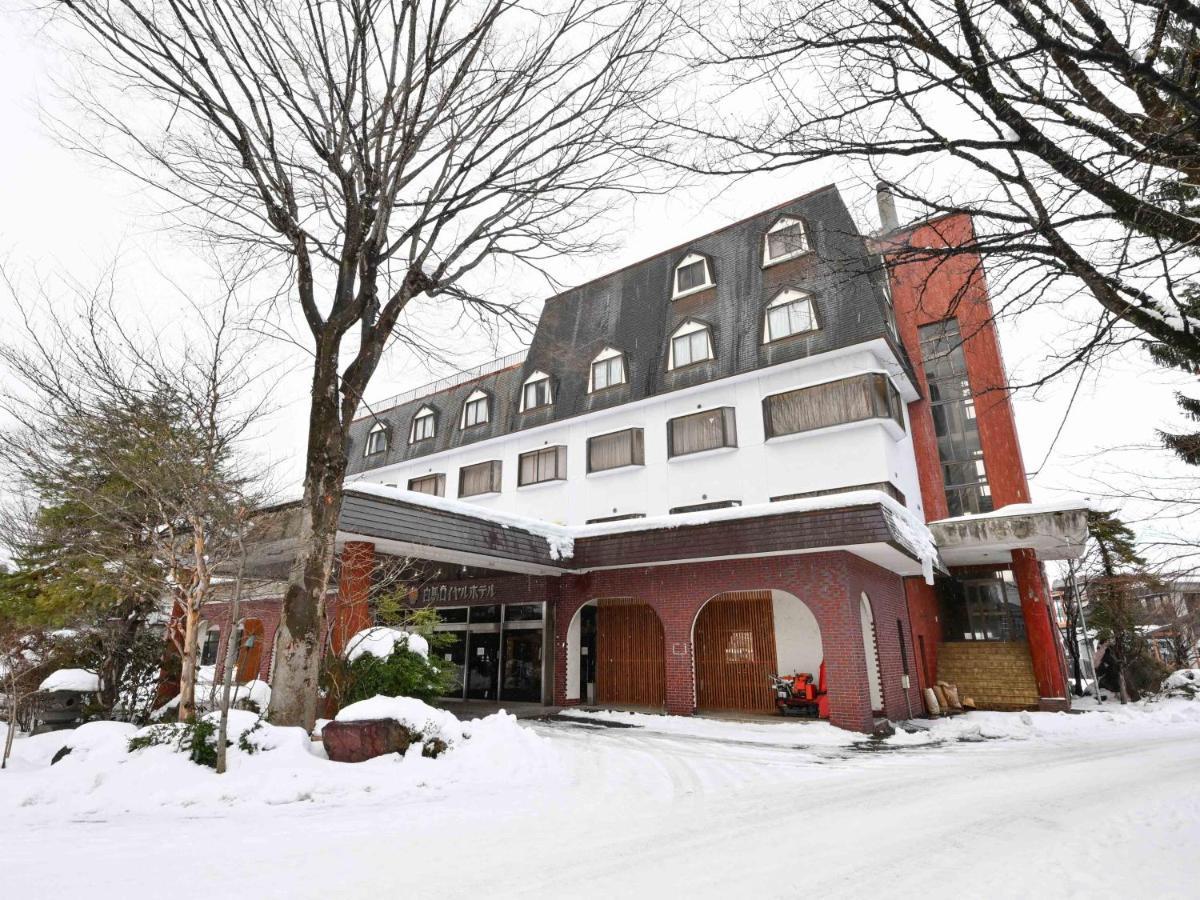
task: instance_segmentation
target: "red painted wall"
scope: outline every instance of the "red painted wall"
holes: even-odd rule
[[[919,327],[955,316],[959,322],[970,384],[974,398],[984,460],[995,507],[1029,501],[1029,490],[985,277],[981,257],[969,252],[917,254],[915,259],[911,252],[886,254],[899,337],[914,366],[922,398],[908,405],[927,521],[948,517],[941,467],[939,461],[918,334]],[[941,249],[969,244],[975,239],[970,217],[952,214],[890,237],[888,242],[915,248]]]

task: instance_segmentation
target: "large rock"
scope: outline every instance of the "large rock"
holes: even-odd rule
[[[322,730],[322,741],[329,759],[340,762],[361,762],[375,757],[392,753],[405,753],[413,740],[413,736],[407,727],[393,719],[375,719],[371,720],[341,722],[336,721],[327,723]]]

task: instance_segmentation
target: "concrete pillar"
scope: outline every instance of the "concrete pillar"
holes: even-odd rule
[[[1033,549],[1012,550],[1012,570],[1021,601],[1027,639],[1039,696],[1039,708],[1051,710],[1065,710],[1071,707],[1063,671],[1059,663],[1058,638],[1050,616],[1050,603],[1042,568]]]
[[[338,602],[333,624],[332,647],[335,653],[341,653],[349,639],[356,633],[372,624],[369,602],[375,559],[375,545],[369,542],[349,541],[344,544],[341,556]]]

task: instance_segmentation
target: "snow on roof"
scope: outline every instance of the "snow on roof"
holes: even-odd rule
[[[97,673],[82,669],[74,668],[56,670],[46,677],[39,686],[40,691],[64,691],[97,692],[100,688],[100,681]]]
[[[1095,508],[1095,501],[1090,497],[1075,495],[1057,500],[1038,503],[1026,503],[1010,504],[986,513],[967,514],[938,520],[929,524],[949,523],[983,519],[1031,515]]]
[[[887,494],[874,490],[862,490],[791,500],[573,526],[552,523],[507,512],[483,508],[472,503],[410,491],[398,487],[363,481],[353,481],[344,487],[349,492],[396,500],[492,522],[503,527],[517,527],[546,538],[552,559],[570,559],[574,554],[574,541],[582,538],[684,527],[737,520],[867,505],[881,505],[891,513],[900,535],[921,562],[930,584],[937,553],[932,535],[926,526],[914,513]]]

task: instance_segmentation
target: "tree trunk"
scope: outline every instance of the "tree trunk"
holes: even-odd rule
[[[197,669],[197,636],[199,620],[198,611],[189,597],[186,601],[185,623],[181,669],[178,714],[178,721],[183,722],[191,721],[195,716],[195,693]]]
[[[238,641],[233,641],[239,620],[245,568],[245,552],[239,543],[239,560],[234,593],[230,608],[230,635],[227,641],[222,678],[222,691],[220,705],[220,715],[216,748],[217,753],[216,772],[221,775],[226,771],[227,751],[228,718],[230,706],[233,675],[239,653]]]
[[[3,751],[0,757],[0,769],[5,769],[12,747],[17,727],[17,710],[19,699],[17,691],[17,680],[14,674],[10,673],[8,696],[8,704],[9,708],[8,725]]]
[[[343,498],[343,482],[347,464],[344,427],[339,412],[336,350],[329,354],[333,359],[321,358],[327,350],[319,340],[312,394],[302,509],[302,544],[294,562],[284,600],[274,664],[269,720],[272,724],[303,727],[309,731],[315,726],[319,675],[323,646],[326,590],[331,573],[338,522]]]

